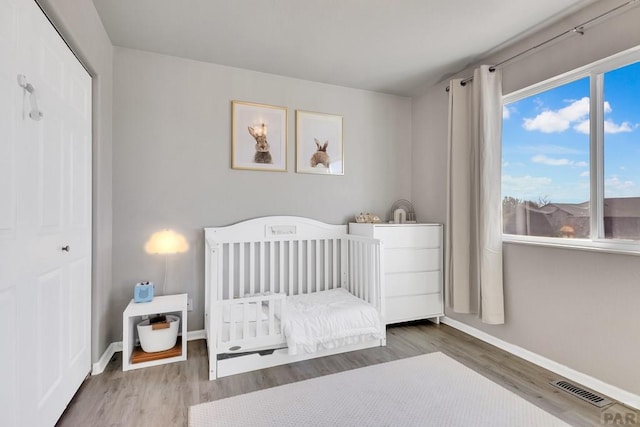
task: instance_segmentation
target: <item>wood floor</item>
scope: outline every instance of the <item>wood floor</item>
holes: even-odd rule
[[[189,406],[280,385],[384,362],[440,351],[568,423],[577,426],[603,426],[602,410],[551,386],[549,382],[561,377],[445,325],[437,325],[427,322],[388,327],[387,346],[331,356],[224,378],[214,381],[208,381],[207,351],[204,339],[188,342],[188,361],[125,372],[121,370],[121,352],[113,357],[104,373],[90,377],[86,380],[57,424],[61,427],[72,426],[133,426],[137,427],[186,426]],[[627,414],[630,410],[617,403],[606,410]]]

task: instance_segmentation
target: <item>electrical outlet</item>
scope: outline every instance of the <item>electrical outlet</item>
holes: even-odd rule
[[[188,298],[187,305],[187,311],[193,311],[193,302],[192,298]]]

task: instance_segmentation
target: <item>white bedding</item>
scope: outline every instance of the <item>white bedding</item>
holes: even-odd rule
[[[282,319],[284,332],[287,342],[289,354],[294,355],[301,353],[312,353],[322,349],[329,349],[361,342],[365,340],[382,338],[381,330],[382,318],[374,307],[353,295],[344,289],[339,288],[331,290],[287,297]]]

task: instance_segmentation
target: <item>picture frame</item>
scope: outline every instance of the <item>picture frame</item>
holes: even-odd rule
[[[300,110],[296,110],[296,173],[302,173],[332,175],[344,175],[343,117],[338,115]]]
[[[287,171],[287,160],[288,156],[287,147],[287,108],[277,106],[239,101],[232,101],[232,155],[231,165],[232,169],[283,172]]]

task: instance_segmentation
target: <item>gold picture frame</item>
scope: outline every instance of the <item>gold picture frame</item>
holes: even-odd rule
[[[344,175],[343,117],[338,115],[300,110],[296,110],[296,172],[327,175]]]
[[[232,169],[266,171],[286,172],[288,155],[287,144],[287,108],[277,106],[239,101],[232,101],[232,154],[231,165]]]

